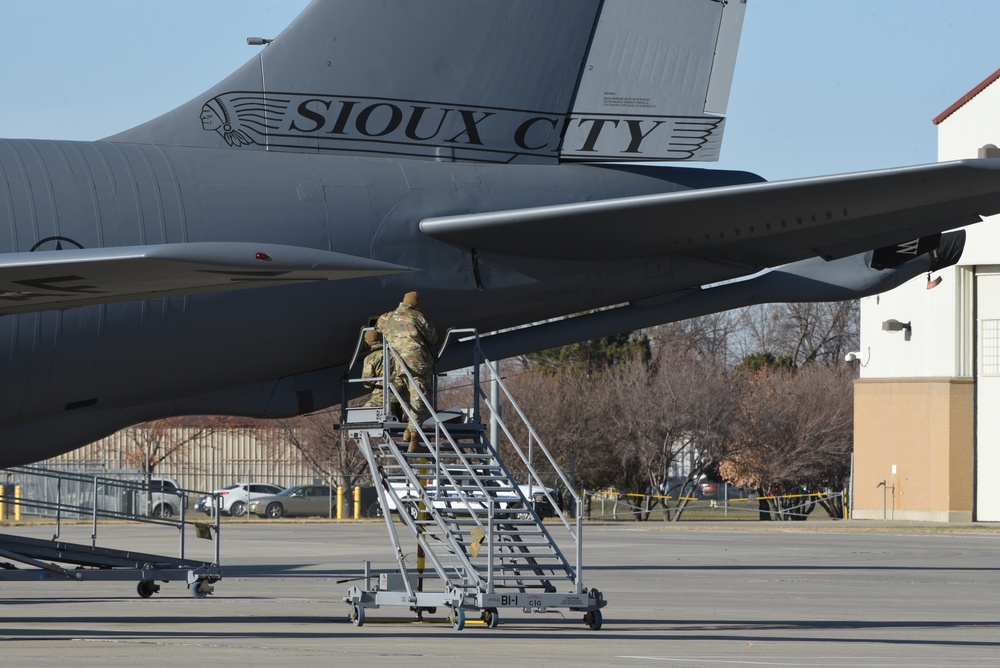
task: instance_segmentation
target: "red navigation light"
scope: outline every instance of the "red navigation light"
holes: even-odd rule
[[[257,252],[255,256],[257,260],[268,261],[272,260],[271,259],[269,255],[263,252]]]

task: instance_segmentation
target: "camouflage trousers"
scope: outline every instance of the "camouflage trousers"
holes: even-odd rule
[[[374,387],[371,392],[371,395],[369,399],[364,405],[364,407],[381,407],[384,403],[384,390],[380,385]]]
[[[385,394],[381,385],[376,385],[371,391],[371,395],[369,399],[364,405],[364,407],[383,407]],[[391,417],[397,421],[401,420],[402,411],[395,396],[390,394],[389,398],[388,413],[387,417]]]
[[[427,397],[432,383],[432,372],[424,375],[413,374],[414,384],[410,381],[404,373],[393,374],[391,381],[401,397],[407,400],[411,411],[416,417],[417,425],[410,421],[409,425],[415,432],[415,427],[421,425],[430,415],[430,411],[421,396]]]

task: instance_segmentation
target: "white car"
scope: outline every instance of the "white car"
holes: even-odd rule
[[[236,483],[214,491],[213,494],[218,495],[217,503],[223,515],[230,515],[234,517],[241,517],[245,515],[250,501],[262,497],[276,494],[285,488],[277,485],[264,483]],[[213,502],[216,498],[208,494],[199,498],[194,508],[208,515],[213,515]]]

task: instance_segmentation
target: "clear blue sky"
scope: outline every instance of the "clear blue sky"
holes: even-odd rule
[[[719,167],[752,170],[772,180],[888,167],[936,161],[936,129],[931,119],[1000,67],[1000,2],[987,0],[749,0]],[[307,4],[307,0],[5,0],[0,8],[0,25],[5,30],[0,46],[0,137],[97,139],[146,121],[201,93],[257,53],[244,43],[247,36],[275,37]]]

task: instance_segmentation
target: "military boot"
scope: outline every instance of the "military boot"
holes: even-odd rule
[[[409,453],[424,453],[429,452],[423,443],[420,434],[414,431],[410,432],[409,445],[407,451]]]

